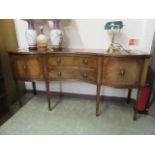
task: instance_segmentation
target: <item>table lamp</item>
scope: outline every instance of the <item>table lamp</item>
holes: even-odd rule
[[[119,44],[115,43],[115,35],[120,32],[120,31],[123,27],[123,22],[121,21],[113,21],[111,22],[107,22],[105,25],[105,30],[109,30],[108,31],[112,36],[111,44],[110,45],[107,51],[109,52],[107,53],[115,53],[120,51],[120,47],[119,49],[118,46],[115,46]],[[120,43],[119,45],[121,46]]]

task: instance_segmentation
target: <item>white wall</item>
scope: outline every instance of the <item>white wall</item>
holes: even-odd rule
[[[142,49],[146,51],[150,51],[151,50],[152,42],[155,30],[155,20],[145,20],[144,28],[143,39],[142,45]]]
[[[63,30],[65,34],[66,43],[64,45],[70,48],[81,48],[100,49],[107,49],[107,48],[109,45],[111,39],[107,32],[107,31],[104,30],[104,26],[107,21],[109,21],[110,20],[96,19],[92,19],[86,20],[80,19],[78,20],[72,20],[69,26],[63,27]],[[124,24],[125,25],[123,29],[116,39],[117,39],[117,42],[121,43],[125,48],[132,49],[141,49],[142,32],[144,20],[122,20]],[[128,46],[128,40],[131,38],[139,39],[140,43],[138,46]]]
[[[96,19],[77,19],[75,20],[69,20],[67,24],[65,23],[61,26],[64,33],[64,41],[63,46],[68,48],[91,49],[107,49],[109,45],[110,41],[110,38],[106,31],[104,30],[104,26],[107,21],[111,21],[112,20]],[[154,29],[155,20],[122,20],[125,26],[124,27],[122,31],[116,39],[116,40],[124,46],[124,48],[130,49],[134,49],[143,50],[149,53],[152,40],[151,40],[153,35],[152,32]],[[88,84],[81,82],[51,82],[51,90],[56,91],[60,91],[60,87],[61,88],[63,92],[79,93],[86,94],[95,94],[96,90],[96,86],[92,85],[93,84]],[[25,37],[25,32],[27,28],[27,23],[23,21],[19,20],[15,20],[15,24],[17,35],[19,46],[19,48],[22,48],[27,47],[27,43]],[[121,96],[123,97],[127,95],[127,90],[108,88],[110,87],[103,87],[102,91],[102,94],[109,96]],[[128,44],[128,40],[133,38],[139,40],[139,44],[135,46],[129,46]],[[38,82],[37,85],[37,89],[42,90],[46,89],[43,82]],[[27,89],[31,89],[31,87],[30,83],[26,83],[26,85]],[[136,93],[134,91],[133,96],[135,97]]]

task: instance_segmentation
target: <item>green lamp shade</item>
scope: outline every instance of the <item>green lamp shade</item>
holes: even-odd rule
[[[118,30],[119,30],[123,28],[123,22],[121,21],[114,21],[112,22],[107,22],[105,25],[105,30],[115,30],[113,29]]]

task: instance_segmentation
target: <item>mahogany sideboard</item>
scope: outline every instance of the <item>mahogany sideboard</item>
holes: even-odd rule
[[[18,51],[14,51],[8,52],[11,62],[12,70],[14,79],[17,85],[18,80],[27,81],[32,81],[34,92],[36,95],[35,81],[45,81],[48,100],[48,106],[49,110],[52,110],[50,98],[50,92],[49,83],[50,81],[71,80],[78,80],[94,84],[97,86],[96,93],[96,117],[100,114],[99,110],[100,100],[100,89],[101,85],[113,87],[118,88],[125,88],[129,89],[128,100],[130,97],[132,87],[133,88],[138,88],[138,90],[145,85],[148,67],[149,61],[149,55],[140,52],[123,52],[119,54],[109,54],[104,50],[92,50],[64,49],[60,51],[49,51],[45,52],[33,51],[29,51],[27,52],[23,50]],[[133,119],[136,120],[137,116],[136,103],[134,106],[134,114]],[[137,101],[138,97],[139,93],[137,93]],[[19,101],[19,102],[21,106],[21,101]],[[18,84],[17,87],[18,90]]]

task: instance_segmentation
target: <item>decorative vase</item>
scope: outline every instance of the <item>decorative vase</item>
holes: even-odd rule
[[[31,20],[27,20],[28,24],[28,29],[25,34],[28,45],[30,50],[35,50],[36,49],[37,41],[37,33],[34,29],[34,26],[32,21]]]
[[[56,19],[51,21],[53,21],[53,28],[50,33],[50,39],[52,43],[52,48],[55,49],[61,49],[62,48],[63,34],[62,30],[60,28],[60,20]]]
[[[37,38],[37,49],[40,51],[47,51],[48,49],[48,40],[46,36],[43,32],[43,27],[40,27],[40,33]]]

